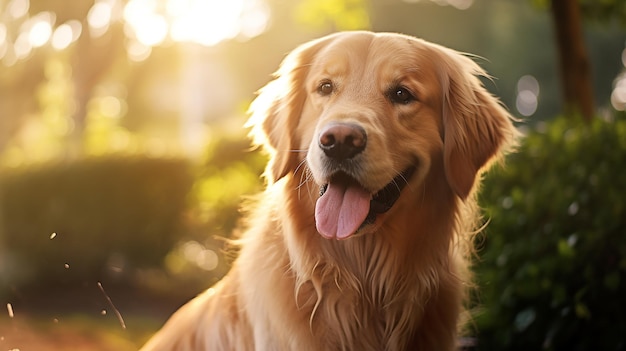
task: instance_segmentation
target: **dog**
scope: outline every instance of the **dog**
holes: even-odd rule
[[[442,46],[402,34],[359,31],[335,33],[301,45],[287,55],[272,81],[262,88],[252,105],[249,123],[254,143],[262,146],[270,153],[265,175],[267,185],[246,223],[238,257],[226,277],[178,310],[141,350],[415,350],[436,351],[455,350],[466,314],[465,304],[468,290],[473,286],[468,261],[474,253],[473,242],[480,218],[475,198],[482,172],[513,149],[518,136],[512,115],[484,87],[479,78],[487,74],[468,56]]]

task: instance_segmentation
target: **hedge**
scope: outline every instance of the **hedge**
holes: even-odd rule
[[[178,159],[153,159],[144,157],[110,156],[67,163],[57,163],[11,171],[3,170],[0,179],[0,236],[2,283],[6,287],[35,282],[41,284],[89,279],[95,281],[110,273],[130,267],[157,267],[162,264],[163,258],[181,235],[183,214],[187,206],[188,194],[193,184],[193,179],[188,162]]]
[[[481,196],[482,205],[490,222],[483,236],[478,239],[480,260],[476,263],[477,280],[480,290],[476,302],[478,312],[475,321],[479,350],[625,350],[626,321],[626,121],[623,116],[616,116],[613,121],[596,118],[590,125],[563,117],[547,123],[541,123],[530,131],[518,152],[510,157],[504,167],[488,175]]]

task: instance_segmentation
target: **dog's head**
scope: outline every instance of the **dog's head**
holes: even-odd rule
[[[378,215],[389,210],[403,193],[407,183],[418,189],[435,167],[441,168],[450,193],[464,201],[470,195],[481,170],[513,143],[516,134],[510,116],[494,97],[485,90],[478,77],[485,74],[471,59],[455,51],[411,37],[397,34],[361,32],[346,32],[328,36],[302,45],[287,56],[276,75],[276,79],[263,88],[253,104],[250,122],[255,140],[266,147],[272,156],[265,173],[270,183],[297,172],[309,172],[302,178],[315,183],[321,189],[315,212],[316,223],[319,233],[328,238],[346,238],[375,221]]]

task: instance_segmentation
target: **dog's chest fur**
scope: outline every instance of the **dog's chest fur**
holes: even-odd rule
[[[312,279],[302,284],[298,291],[297,302],[306,301],[301,308],[304,313],[309,313],[311,331],[320,342],[320,349],[329,350],[380,350],[384,349],[395,350],[405,350],[421,318],[420,306],[415,303],[423,300],[424,291],[420,291],[415,280],[408,277],[403,281],[389,278],[386,286],[367,273],[359,277],[351,272],[335,271],[331,268],[320,266]]]

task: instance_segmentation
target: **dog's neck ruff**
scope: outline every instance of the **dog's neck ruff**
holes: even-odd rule
[[[337,173],[328,183],[321,186],[320,191],[320,197],[317,201],[315,211],[316,226],[319,233],[326,238],[346,239],[356,233],[363,227],[374,222],[377,216],[390,210],[398,199],[402,191],[415,171],[416,167],[411,166],[397,176],[382,189],[373,195],[354,179],[344,173]]]

